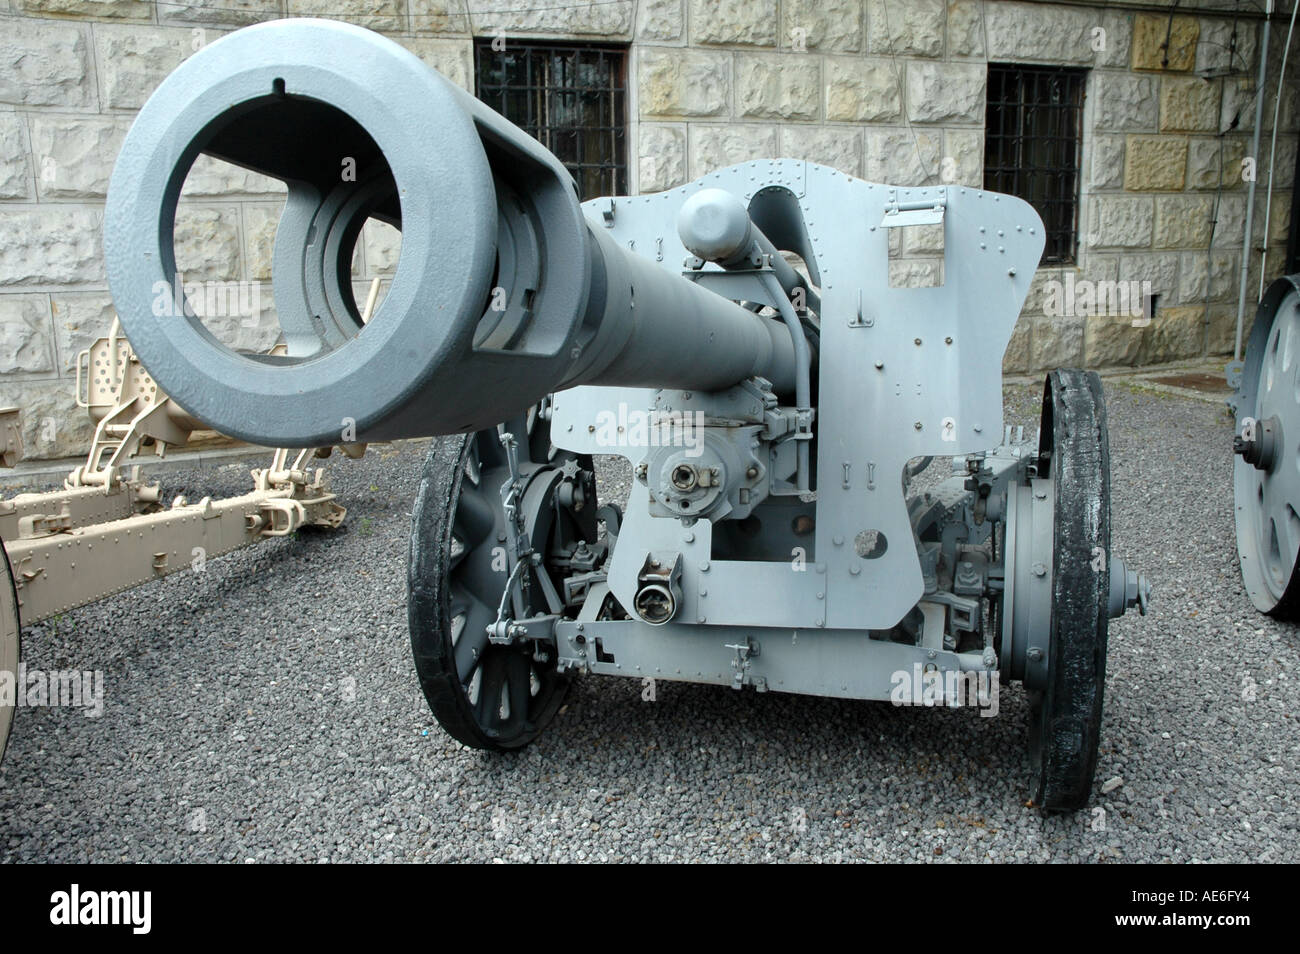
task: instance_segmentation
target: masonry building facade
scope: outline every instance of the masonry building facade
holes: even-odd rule
[[[664,190],[730,164],[754,158],[795,157],[823,163],[864,179],[901,185],[956,184],[1010,191],[1035,203],[1047,226],[1048,248],[1003,365],[1012,374],[1071,364],[1102,368],[1231,353],[1250,178],[1256,181],[1255,246],[1268,240],[1267,278],[1286,269],[1300,114],[1297,54],[1279,84],[1287,15],[1274,15],[1268,83],[1256,90],[1263,21],[1257,4],[1230,0],[1048,3],[995,0],[484,0],[0,0],[0,403],[24,407],[28,456],[53,457],[84,452],[91,425],[72,394],[78,354],[113,322],[101,251],[102,207],[114,159],[133,116],[162,78],[197,49],[238,27],[283,16],[329,16],[383,32],[540,138],[569,165],[584,196]],[[281,183],[202,159],[190,173],[176,224],[177,260],[185,278],[219,289],[202,320],[235,348],[268,349],[278,334],[269,282]],[[895,284],[925,284],[943,281],[942,234],[919,229],[894,243],[887,266]],[[353,261],[358,300],[396,269],[401,235],[375,222],[359,242]],[[1260,156],[1251,149],[1256,100],[1265,97]],[[1248,325],[1263,256],[1251,255]]]

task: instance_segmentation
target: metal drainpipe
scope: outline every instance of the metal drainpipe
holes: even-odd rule
[[[1247,284],[1253,226],[1253,217],[1257,175],[1251,178],[1249,185],[1240,273],[1239,292],[1234,351],[1234,362],[1241,361],[1244,313],[1246,305]],[[1265,0],[1265,14],[1256,95],[1254,129],[1252,140],[1252,155],[1256,160],[1257,171],[1260,144],[1270,28],[1274,5],[1273,0]]]

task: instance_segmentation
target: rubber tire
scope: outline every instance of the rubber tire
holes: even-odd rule
[[[12,638],[14,642],[14,693],[22,692],[22,687],[18,685],[18,666],[21,659],[21,621],[13,572],[2,540],[0,540],[0,561],[3,565],[0,571],[0,587],[3,591],[0,595],[0,612],[4,612],[6,619],[0,619],[0,639]],[[16,709],[16,705],[0,707],[0,761],[2,761],[12,732],[12,726]]]
[[[1046,812],[1070,812],[1083,808],[1089,800],[1096,770],[1102,716],[1109,617],[1110,499],[1110,466],[1105,407],[1101,381],[1094,372],[1060,368],[1048,375],[1045,387],[1040,442],[1051,442],[1040,458],[1054,480],[1054,555],[1052,628],[1046,690],[1030,693],[1030,752],[1033,765],[1032,802]],[[1096,546],[1105,553],[1102,573],[1091,568]]]
[[[502,752],[520,749],[534,740],[560,709],[570,685],[570,676],[550,670],[547,683],[540,691],[550,693],[537,717],[516,734],[506,738],[488,736],[478,724],[457,672],[451,634],[450,589],[447,566],[455,508],[474,434],[437,437],[432,442],[415,502],[408,565],[408,621],[414,661],[422,690],[437,721],[450,736],[473,748]]]

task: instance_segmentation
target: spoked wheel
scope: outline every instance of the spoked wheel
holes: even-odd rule
[[[531,742],[557,713],[569,685],[568,675],[557,672],[555,648],[524,637],[508,644],[490,642],[486,628],[494,623],[508,582],[507,556],[508,534],[500,488],[509,478],[508,462],[495,430],[434,439],[415,504],[408,575],[408,617],[415,664],[425,697],[440,725],[457,740],[479,749],[514,750]],[[546,555],[560,538],[596,539],[594,517],[576,529],[568,511],[554,502],[558,484],[577,469],[573,455],[556,455],[545,438],[547,425],[534,419],[532,428],[522,419],[514,423],[519,440],[519,470],[528,480],[522,503],[534,549]],[[522,571],[528,580],[523,618],[555,611],[536,568]],[[594,486],[587,512],[595,511]]]
[[[11,567],[2,541],[0,541],[0,674],[7,674],[12,681],[15,693],[22,690],[18,685],[18,667],[20,656],[20,621],[16,591]],[[14,705],[0,703],[0,760],[2,760],[7,745],[14,714]]]
[[[1110,542],[1110,467],[1105,408],[1100,379],[1095,373],[1062,368],[1049,374],[1045,387],[1040,440],[1039,478],[1050,478],[1053,488],[1053,538],[1052,617],[1046,680],[1042,689],[1030,691],[1030,744],[1033,802],[1045,811],[1074,811],[1087,804],[1096,768],[1102,710],[1107,650]]]
[[[1300,548],[1300,396],[1300,275],[1274,281],[1259,307],[1246,352],[1241,384],[1237,396],[1237,435],[1234,441],[1234,501],[1238,550],[1243,581],[1254,606],[1262,612],[1290,620],[1300,619],[1300,575],[1297,571],[1297,558]]]

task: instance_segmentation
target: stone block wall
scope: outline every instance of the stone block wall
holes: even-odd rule
[[[24,406],[29,456],[52,457],[84,452],[91,427],[72,397],[76,356],[113,320],[101,252],[103,202],[114,158],[134,113],[169,71],[203,45],[242,25],[283,16],[332,16],[385,32],[467,89],[473,89],[472,37],[606,41],[628,45],[630,180],[640,192],[662,190],[737,161],[772,156],[807,158],[868,179],[899,184],[982,184],[987,62],[1068,64],[1088,69],[1077,266],[1041,270],[1007,354],[1005,370],[1022,373],[1067,363],[1103,366],[1164,361],[1230,351],[1246,200],[1242,160],[1254,160],[1261,185],[1256,234],[1262,229],[1268,156],[1249,157],[1260,21],[1242,14],[1232,55],[1233,0],[1180,3],[1172,15],[1148,11],[1168,3],[1074,5],[996,0],[392,0],[0,0],[0,403]],[[177,220],[177,260],[187,277],[261,288],[250,308],[204,319],[227,344],[267,348],[278,331],[268,282],[270,254],[283,193],[279,183],[203,159],[190,174]],[[1284,251],[1300,118],[1295,50],[1282,102],[1271,214],[1269,274],[1278,272]],[[896,283],[941,281],[941,248],[923,231],[894,244],[889,267]],[[1094,282],[1147,282],[1159,305],[1150,324],[1097,312]],[[353,268],[360,300],[372,278],[392,275],[400,240],[390,229],[372,228],[359,246]],[[1270,52],[1276,81],[1284,22]],[[1273,88],[1269,87],[1265,129],[1272,130]]]

